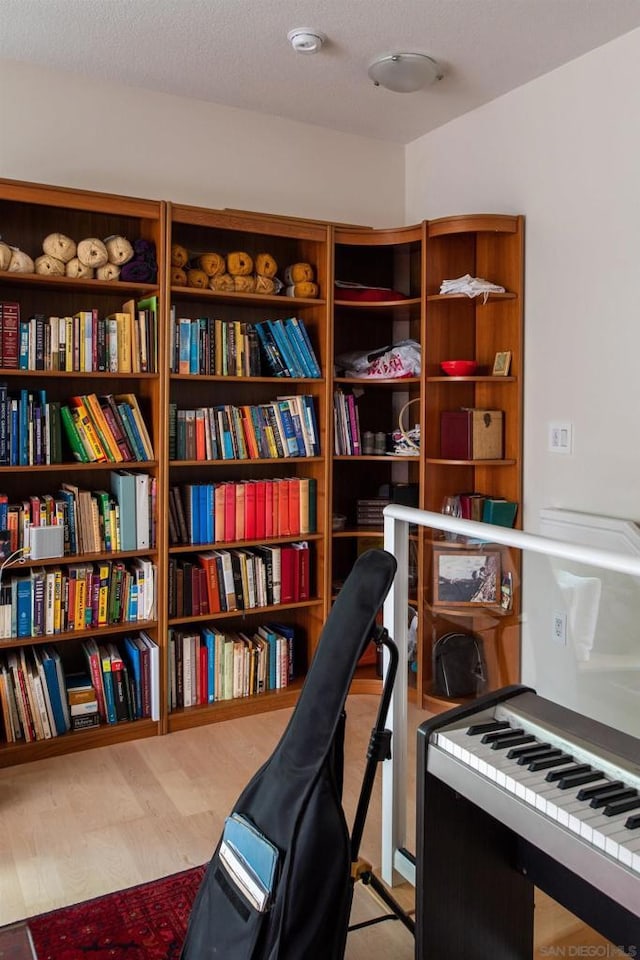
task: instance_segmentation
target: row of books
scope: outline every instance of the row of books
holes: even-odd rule
[[[84,462],[116,462],[153,460],[153,450],[148,432],[135,394],[107,395],[98,397],[94,394],[70,397],[66,402],[49,400],[45,389],[34,391],[23,388],[15,395],[10,395],[8,382],[0,382],[0,466],[24,466],[62,463],[69,459]]]
[[[0,584],[0,638],[4,639],[42,636],[81,631],[121,623],[148,621],[154,619],[156,610],[156,567],[151,560],[136,557],[126,563],[108,560],[31,569],[27,575],[14,574]]]
[[[56,646],[41,645],[10,650],[0,653],[0,713],[5,741],[11,743],[44,740],[63,735],[72,729],[77,730],[108,723],[147,718],[159,720],[159,647],[144,631],[119,641],[100,644],[92,637],[82,643],[86,672],[67,671]]]
[[[170,460],[265,459],[318,456],[320,451],[319,434],[313,396],[278,397],[275,401],[257,405],[202,407],[194,409],[178,409],[176,404],[169,404],[169,428]]]
[[[261,376],[264,372],[257,334],[253,325],[238,321],[228,321],[206,317],[194,319],[176,317],[175,306],[172,306],[171,317],[169,354],[170,358],[170,372],[178,374],[232,376]]]
[[[303,319],[291,317],[284,320],[265,320],[255,325],[266,367],[272,375],[279,377],[319,378],[323,375]]]
[[[196,632],[169,630],[169,697],[171,710],[260,694],[268,691],[288,687],[298,671],[299,641],[294,628],[287,624],[270,623],[259,626],[257,630],[246,632],[224,632],[209,627]]]
[[[459,502],[459,515],[463,518],[485,522],[508,527],[513,527],[515,522],[518,507],[517,503],[501,497],[495,497],[475,492],[464,492],[456,495]]]
[[[336,455],[360,455],[362,451],[358,410],[356,398],[352,392],[346,392],[339,389],[334,392],[334,451]]]
[[[74,396],[61,406],[62,423],[74,458],[80,462],[121,462],[152,460],[154,455],[151,440],[135,393],[109,395],[99,398],[94,394]]]
[[[156,542],[156,513],[157,479],[147,474],[121,470],[110,473],[111,494],[106,490],[85,490],[65,481],[55,494],[31,495],[18,503],[9,503],[8,495],[0,492],[0,531],[6,535],[7,553],[35,546],[35,531],[41,527],[63,527],[63,555],[134,550],[155,548]]]
[[[8,369],[55,371],[143,373],[154,373],[158,371],[157,356],[157,296],[138,301],[128,300],[120,311],[101,318],[97,308],[79,311],[72,316],[48,316],[44,314],[35,314],[27,318],[22,317],[19,302],[0,301],[0,366]]]
[[[193,558],[171,557],[169,563],[169,618],[197,616],[299,602],[310,598],[310,552],[308,541],[299,541],[287,545],[213,550],[196,554]]]
[[[281,536],[297,536],[316,532],[317,519],[317,479],[304,477],[290,477],[265,480],[227,481],[216,483],[196,483],[171,487],[169,502],[169,532],[171,544],[205,544],[260,539]]]

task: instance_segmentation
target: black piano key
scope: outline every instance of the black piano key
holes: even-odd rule
[[[531,772],[535,772],[549,768],[565,765],[573,761],[573,756],[568,754],[560,753],[559,755],[555,755],[547,758],[541,758],[533,761],[529,764],[528,769]]]
[[[590,807],[595,808],[606,807],[612,803],[637,796],[637,791],[632,788],[627,788],[607,792],[607,793],[596,797],[591,800]]]
[[[625,828],[630,829],[640,828],[640,814],[635,814],[626,819]]]
[[[517,761],[519,765],[529,764],[533,761],[544,760],[546,759],[560,757],[563,752],[557,748],[552,748],[543,749],[542,747],[538,750],[532,750],[531,753],[523,754]]]
[[[558,785],[558,789],[565,790],[584,784],[604,779],[604,774],[597,771],[593,771],[560,778]]]
[[[640,797],[636,796],[636,797],[618,801],[607,805],[603,811],[604,815],[608,817],[615,816],[630,810],[640,808]]]
[[[523,734],[524,730],[520,728],[510,728],[495,732],[489,733],[482,736],[481,743],[485,744],[488,743],[493,743],[494,741],[513,736],[517,736]]]
[[[537,755],[551,746],[547,743],[536,742],[532,745],[517,747],[509,751],[507,755],[508,759],[526,758],[532,755]]]
[[[578,764],[570,767],[566,767],[560,770],[552,770],[547,774],[545,780],[551,782],[556,781],[566,776],[577,775],[577,774],[590,772],[592,769],[590,765],[582,764]]]
[[[507,738],[496,741],[491,744],[491,749],[496,750],[508,749],[519,745],[533,742],[536,738],[531,735],[521,735]]]
[[[508,721],[499,721],[495,720],[482,723],[478,723],[471,726],[467,729],[467,735],[474,736],[508,728],[510,725]]]
[[[613,792],[625,786],[622,781],[607,781],[606,783],[590,787],[587,787],[579,791],[577,797],[578,800],[588,800],[609,793]]]

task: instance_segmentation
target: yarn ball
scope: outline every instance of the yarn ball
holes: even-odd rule
[[[224,257],[217,253],[204,253],[198,257],[196,266],[203,271],[210,277],[216,276],[225,272],[225,261]]]
[[[43,254],[36,259],[35,264],[35,272],[40,275],[61,276],[65,276],[65,263],[52,255],[47,254]]]
[[[46,236],[43,242],[43,249],[44,253],[61,261],[65,264],[71,260],[76,254],[76,244],[74,240],[62,233],[55,232]]]
[[[187,286],[187,274],[185,270],[177,266],[172,266],[170,272],[170,281],[173,286]]]
[[[276,288],[273,278],[257,274],[255,277],[255,292],[258,294],[267,295],[271,295],[276,292]]]
[[[133,246],[124,236],[114,235],[105,239],[104,243],[107,251],[109,263],[122,266],[133,258],[134,254]]]
[[[290,286],[300,283],[314,280],[314,270],[311,264],[307,262],[298,262],[287,267],[284,272],[283,278],[285,285]]]
[[[33,259],[29,255],[18,249],[13,249],[11,253],[11,257],[8,268],[8,272],[25,273],[34,273],[35,267]]]
[[[237,251],[227,254],[227,272],[234,276],[246,276],[252,273],[253,269],[253,261],[251,257],[248,253],[240,251]]]
[[[256,284],[255,277],[250,275],[251,276],[236,275],[234,278],[234,288],[236,293],[255,293]]]
[[[285,295],[290,297],[299,298],[317,298],[319,291],[318,285],[310,281],[303,281],[292,285],[288,285],[285,290]]]
[[[277,272],[278,266],[274,258],[268,253],[258,253],[255,259],[255,270],[257,274],[267,278],[273,278]]]
[[[209,286],[212,290],[220,292],[233,292],[235,288],[234,278],[229,273],[224,273],[209,279]]]
[[[96,269],[96,279],[108,281],[118,280],[120,276],[120,267],[115,263],[110,262]]]
[[[11,258],[12,252],[10,247],[5,243],[0,241],[0,270],[4,271],[8,271]]]
[[[84,265],[95,269],[106,264],[109,258],[105,245],[99,238],[88,238],[79,242],[77,249],[77,254],[78,258]]]
[[[179,244],[175,243],[171,245],[171,265],[176,267],[183,268],[187,263],[189,258],[187,249]]]
[[[202,289],[207,288],[209,281],[207,274],[203,270],[195,269],[189,269],[187,273],[187,284],[189,287],[200,288]]]
[[[87,266],[81,262],[77,256],[76,256],[67,263],[65,269],[66,276],[76,279],[92,279],[94,276],[94,271],[92,267]]]

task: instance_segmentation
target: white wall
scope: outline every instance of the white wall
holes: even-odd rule
[[[407,148],[407,220],[474,212],[522,213],[526,216],[524,486],[524,526],[533,533],[539,529],[539,508],[552,506],[640,521],[640,294],[640,30],[635,31],[411,143]],[[553,613],[563,608],[532,562],[525,564],[523,658],[522,677],[542,694],[584,713],[637,734],[638,673],[622,686],[616,673],[583,677],[573,652],[579,637],[569,636],[566,649],[552,641]],[[574,424],[574,449],[570,456],[548,453],[548,422],[566,419]],[[604,651],[614,649],[619,638],[612,620],[602,624]],[[634,650],[640,652],[636,626]]]
[[[404,217],[404,147],[245,111],[174,96],[77,78],[70,73],[47,70],[9,61],[0,61],[0,177],[112,192],[212,207],[227,207],[380,226],[398,226]]]
[[[413,142],[407,148],[407,221],[470,212],[517,212],[526,215],[525,370],[525,526],[535,532],[539,507],[558,506],[640,520],[640,390],[640,30],[635,31]],[[574,423],[574,453],[570,456],[547,453],[547,423],[557,419]]]

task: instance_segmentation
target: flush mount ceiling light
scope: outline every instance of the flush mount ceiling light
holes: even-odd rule
[[[417,91],[430,85],[442,77],[442,73],[436,61],[425,54],[404,52],[391,54],[380,57],[371,63],[368,70],[368,75],[376,86],[382,86],[392,91],[404,93]]]
[[[326,36],[322,33],[316,30],[305,28],[295,28],[288,32],[288,39],[294,50],[298,53],[310,54],[318,52],[326,40]]]

